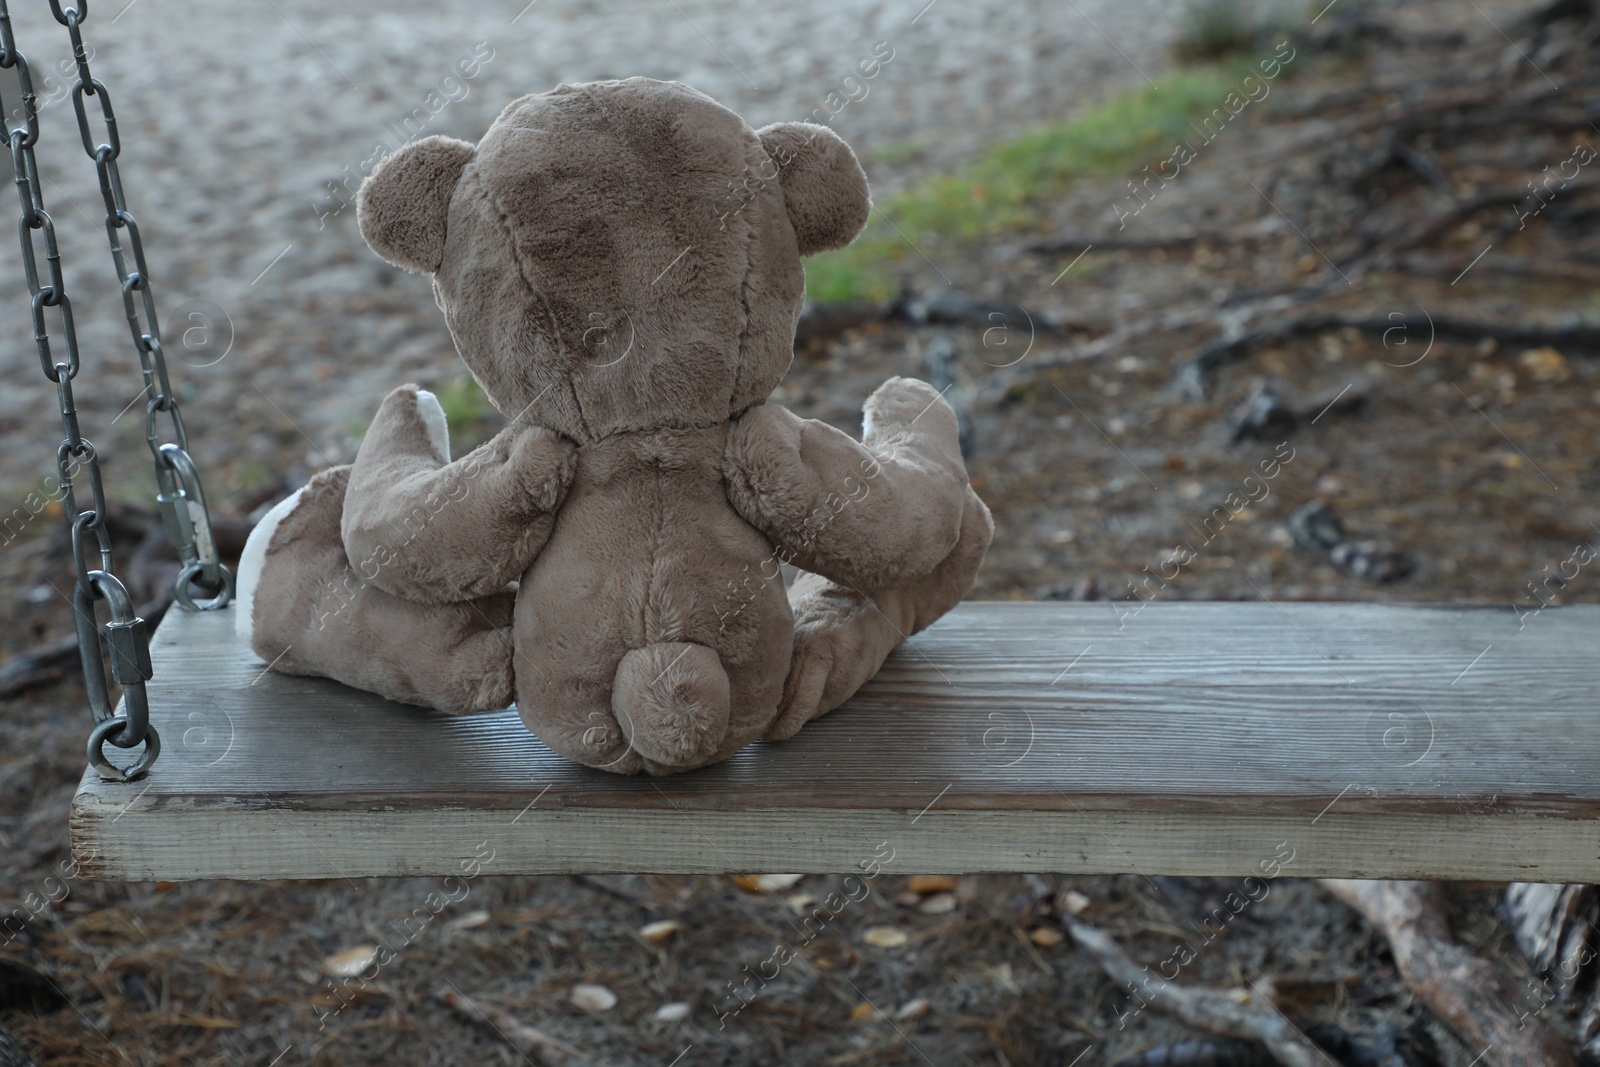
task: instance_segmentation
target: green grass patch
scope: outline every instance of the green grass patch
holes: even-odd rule
[[[452,442],[474,441],[480,437],[480,424],[493,410],[485,393],[470,373],[461,373],[437,388],[435,394],[444,413]],[[453,446],[453,451],[464,452],[466,448]]]
[[[1241,0],[1192,0],[1183,11],[1181,32],[1171,48],[1172,56],[1181,61],[1216,61],[1252,54],[1266,48],[1268,38],[1275,30],[1274,25],[1251,12]]]
[[[812,257],[805,261],[807,298],[819,303],[883,302],[894,294],[897,284],[889,270],[890,265],[908,253],[915,255],[908,245],[886,227],[874,226],[853,244],[841,250]],[[888,237],[877,234],[878,229],[888,230]]]
[[[457,458],[491,438],[504,422],[470,372],[463,371],[431,389],[445,416],[453,456]],[[370,421],[353,420],[345,424],[346,434],[358,441],[364,439],[370,428]]]
[[[920,157],[926,149],[926,145],[922,141],[914,140],[879,148],[873,154],[874,161],[883,165],[896,165],[912,161]]]
[[[1041,128],[993,147],[956,173],[931,176],[880,205],[863,236],[847,248],[807,260],[807,296],[819,302],[880,300],[895,290],[894,262],[919,257],[908,241],[931,248],[948,241],[965,241],[1040,225],[1047,202],[1080,180],[1134,171],[1170,155],[1178,141],[1200,142],[1189,123],[1216,108],[1253,68],[1243,61],[1175,69],[1158,88],[1148,86],[1116,97],[1073,122]]]

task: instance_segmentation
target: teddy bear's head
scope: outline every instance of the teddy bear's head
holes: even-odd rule
[[[800,257],[849,244],[866,222],[869,206],[865,175],[850,148],[827,127],[788,121],[752,131],[735,113],[682,84],[639,78],[558,87],[510,103],[477,146],[436,135],[409,144],[385,159],[360,188],[359,221],[363,236],[379,255],[398,266],[433,274],[435,293],[462,356],[497,408],[511,417],[523,414],[581,443],[626,430],[713,426],[764,400],[786,374],[805,284]]]

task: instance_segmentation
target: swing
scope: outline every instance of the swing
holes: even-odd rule
[[[172,610],[152,636],[113,572],[97,453],[78,428],[72,383],[79,370],[71,310],[32,152],[40,130],[31,79],[0,0],[0,67],[19,71],[23,122],[6,128],[20,199],[23,261],[41,367],[57,388],[65,436],[57,455],[77,570],[73,606],[94,725],[87,768],[71,808],[72,849],[79,877],[113,880],[323,878],[490,873],[853,871],[873,861],[906,872],[1044,872],[1600,881],[1600,717],[1595,714],[1600,606],[1556,607],[1533,618],[1478,607],[1329,603],[967,603],[901,649],[848,704],[783,744],[760,743],[711,768],[663,779],[612,776],[555,757],[508,711],[459,717],[397,704],[328,681],[277,674],[234,635],[231,575],[214,547],[203,490],[166,368],[137,224],[124,203],[112,100],[90,71],[80,31],[88,6],[50,6],[70,35],[79,76],[72,95],[83,143],[99,174],[112,253],[145,383],[148,438],[166,530],[183,564]],[[103,637],[122,700],[112,707],[99,646]],[[79,511],[72,480],[86,469],[93,505]],[[52,355],[47,311],[55,309],[64,356]],[[103,139],[91,132],[89,97],[105,122]],[[33,241],[43,234],[47,269],[41,279]]]

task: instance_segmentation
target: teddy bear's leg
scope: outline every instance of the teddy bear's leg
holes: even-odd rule
[[[891,650],[953,608],[970,590],[993,535],[993,522],[987,507],[968,486],[959,537],[953,550],[930,574],[887,589],[868,592],[809,573],[801,574],[789,591],[795,622],[795,652],[777,716],[766,736],[777,741],[794,735],[805,723],[838,707],[879,670]]]
[[[512,594],[509,590],[445,605],[423,605],[381,591],[350,566],[339,532],[350,467],[322,471],[295,495],[276,507],[252,532],[240,561],[237,630],[272,668],[288,673],[327,677],[395,700],[458,713],[505,708],[513,701]]]

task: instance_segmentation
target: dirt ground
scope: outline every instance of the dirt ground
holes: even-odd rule
[[[776,400],[856,432],[860,399],[889,374],[940,375],[970,426],[970,471],[996,517],[997,537],[974,597],[1106,599],[1108,618],[1131,598],[1461,601],[1536,608],[1529,588],[1600,532],[1593,451],[1600,420],[1600,368],[1578,347],[1441,333],[1439,322],[1520,323],[1558,332],[1600,325],[1596,187],[1582,183],[1539,202],[1499,201],[1373,259],[1441,202],[1532,183],[1595,138],[1594,44],[1567,24],[1518,29],[1528,5],[1429,0],[1391,6],[1344,3],[1314,25],[1298,10],[1292,69],[1145,203],[1118,178],[1082,183],[1053,204],[1041,230],[965,245],[916,236],[901,281],[918,298],[955,292],[998,303],[962,325],[919,324],[903,310],[804,346]],[[1158,961],[1236,886],[1207,878],[989,876],[923,884],[892,868],[747,1008],[725,1019],[734,986],[838,879],[814,876],[768,891],[724,877],[481,878],[348,1004],[336,993],[337,956],[380,941],[438,885],[434,880],[108,885],[47,881],[67,859],[66,818],[89,720],[72,677],[6,702],[0,765],[0,911],[65,884],[66,895],[0,938],[0,1020],[42,1064],[442,1064],[523,1062],[493,1028],[463,1020],[437,994],[452,988],[577,1046],[592,1065],[895,1064],[1093,1067],[1198,1034],[1133,1001],[1059,932],[1063,914],[1082,914],[1143,962]],[[426,284],[372,260],[343,211],[319,231],[303,164],[336,178],[342,147],[372,135],[350,115],[404,111],[430,60],[472,48],[467,23],[428,44],[401,8],[370,16],[297,4],[253,31],[240,15],[144,0],[99,74],[115,92],[126,83],[130,200],[154,203],[145,238],[172,266],[166,308],[204,299],[231,325],[232,350],[208,334],[174,368],[191,389],[192,429],[218,511],[243,516],[325,464],[347,460],[378,394],[408,376],[438,386],[458,373]],[[684,77],[760,122],[801,113],[842,40],[904,39],[907,82],[863,103],[850,137],[882,190],[961,159],[981,143],[1079,110],[1165,70],[1173,26],[1150,5],[941,4],[911,29],[918,2],[801,18],[693,7],[661,24],[544,2],[519,20],[445,131],[472,137],[520,86],[635,72]],[[1316,1033],[1410,1032],[1417,1050],[1399,1063],[1466,1067],[1475,1057],[1411,999],[1380,935],[1290,868],[1196,960],[1188,979],[1223,986],[1271,980],[1289,1017]],[[0,550],[0,652],[12,656],[71,629],[56,592],[71,570],[57,522],[31,528]],[[82,331],[129,390],[91,394],[88,407],[108,435],[113,496],[133,503],[146,491],[142,441],[109,421],[138,383],[88,222],[68,276],[109,319]],[[14,496],[49,468],[52,417],[21,318],[13,314],[0,426]],[[1513,106],[1557,85],[1575,92],[1579,115],[1482,128],[1443,118],[1389,155],[1380,122],[1425,98],[1488,92]],[[1458,936],[1526,973],[1493,909],[1501,886],[1451,886]],[[1207,372],[1185,370],[1206,344],[1311,309],[1355,324],[1266,334]],[[1214,533],[1216,508],[1282,446],[1293,451],[1264,495]],[[1343,556],[1289,518],[1319,499],[1344,522]],[[163,52],[165,67],[140,67],[135,47],[157,42],[163,19],[208,44]],[[1199,551],[1157,590],[1145,580],[1183,542]],[[615,1007],[587,1011],[571,997],[580,982],[613,990]],[[195,116],[135,117],[180,92]],[[1568,602],[1597,599],[1587,571],[1555,594]],[[59,146],[74,147],[66,108],[47,113]],[[62,190],[92,215],[92,174]],[[65,150],[40,162],[54,173],[89,169]],[[10,269],[0,281],[4,307],[23,306]],[[681,924],[657,943],[640,931],[666,920]],[[698,56],[679,71],[656,52]],[[1219,1051],[1209,1064],[1257,1062]]]

